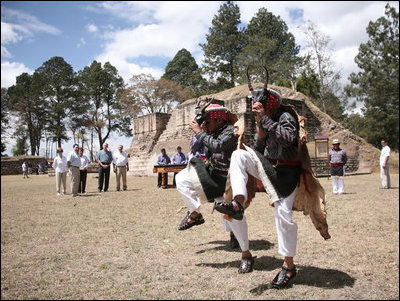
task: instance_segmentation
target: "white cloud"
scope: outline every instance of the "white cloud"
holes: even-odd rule
[[[86,44],[86,42],[84,38],[82,37],[81,36],[79,43],[77,44],[77,48],[80,48],[81,46]]]
[[[16,77],[20,75],[25,72],[29,74],[33,74],[34,71],[26,67],[23,63],[13,62],[3,61],[5,62],[1,62],[1,87],[3,87],[7,88],[10,86],[14,85],[16,82]]]
[[[16,43],[24,39],[29,39],[33,37],[35,33],[44,32],[49,34],[56,35],[61,34],[61,31],[55,27],[44,23],[39,20],[34,16],[21,12],[17,10],[2,7],[2,20],[12,20],[12,23],[7,21],[1,22],[1,55],[9,58],[13,56],[6,47],[6,45]]]
[[[88,24],[87,26],[86,24],[86,30],[91,33],[99,32],[98,31],[98,27],[96,25],[92,24]]]
[[[143,71],[144,62],[139,65],[129,63],[130,60],[140,57],[158,56],[171,59],[180,49],[185,48],[191,52],[200,67],[203,54],[199,44],[204,41],[210,27],[212,19],[217,13],[222,2],[181,1],[139,2],[108,2],[101,2],[98,6],[113,15],[139,25],[119,30],[109,30],[104,35],[106,42],[103,53],[96,58],[102,62],[109,61],[126,77],[128,72]],[[296,42],[304,49],[305,43],[305,36],[298,27],[299,19],[291,20],[290,11],[296,10],[299,14],[303,13],[302,20],[309,20],[318,25],[319,30],[331,38],[331,44],[338,69],[343,65],[346,76],[357,67],[354,62],[354,57],[360,44],[367,40],[366,29],[369,21],[374,21],[384,14],[384,7],[386,3],[378,1],[345,1],[341,2],[333,1],[236,1],[240,9],[242,23],[247,23],[253,18],[261,7],[265,7],[269,11],[283,19],[296,38]],[[153,76],[164,73],[159,68],[152,66],[151,69]]]
[[[124,78],[127,76],[131,78],[132,74],[127,72],[141,72],[144,70],[149,70],[154,77],[158,78],[165,72],[158,67],[154,66],[146,68],[135,64],[129,63],[130,60],[140,57],[148,57],[157,56],[172,59],[175,54],[184,47],[195,57],[201,56],[201,49],[198,44],[205,36],[211,23],[212,18],[219,6],[218,2],[183,2],[152,2],[152,6],[145,2],[113,3],[102,3],[102,7],[114,14],[118,14],[124,18],[131,19],[138,14],[138,8],[141,9],[140,17],[146,16],[148,21],[135,27],[121,30],[108,31],[104,35],[107,41],[104,52],[96,59],[103,62],[108,61],[116,67]],[[153,21],[151,24],[149,20]]]

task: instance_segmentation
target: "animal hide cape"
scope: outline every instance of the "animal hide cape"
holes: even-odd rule
[[[305,129],[306,118],[298,115],[296,111],[292,107],[284,106],[288,111],[297,116],[299,124],[298,155],[298,159],[301,163],[302,170],[292,210],[298,211],[302,211],[304,215],[309,215],[313,224],[320,234],[325,240],[331,238],[328,229],[326,208],[325,207],[325,192],[318,180],[314,175],[311,166],[311,161],[306,144],[307,142],[307,132]],[[264,190],[265,187],[260,187],[260,181],[249,174],[247,185],[248,198],[244,204],[245,210],[249,206],[252,200],[255,196],[255,192]],[[224,199],[227,201],[232,201],[232,191],[230,183],[230,176],[228,172],[228,177],[225,188]],[[243,134],[236,126],[236,134],[239,136],[238,141],[238,148],[245,149]],[[224,213],[224,218],[231,221],[231,218]]]

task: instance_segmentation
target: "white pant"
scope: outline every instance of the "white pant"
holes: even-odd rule
[[[380,174],[381,178],[382,188],[389,188],[391,187],[389,171],[389,165],[387,165],[384,169],[381,165],[380,168]]]
[[[242,252],[250,250],[249,249],[248,226],[247,224],[246,215],[245,217],[244,215],[242,220],[237,220],[233,219],[230,221],[226,220],[221,214],[221,217],[223,221],[223,226],[225,230],[229,232],[232,231],[234,234],[239,243]]]
[[[199,209],[201,204],[201,202],[199,198],[197,198],[197,193],[195,189],[189,174],[188,169],[189,168],[185,168],[182,170],[177,174],[175,179],[176,183],[176,187],[189,211],[191,214],[194,210],[195,211],[200,213]]]
[[[296,192],[296,188],[289,196],[274,202],[275,212],[275,217],[278,240],[278,252],[285,257],[294,257],[296,253],[297,241],[297,224],[292,219],[292,208]],[[233,196],[243,195],[247,201],[247,191],[246,186],[249,174],[259,179],[259,177],[254,160],[249,152],[242,150],[236,150],[232,153],[230,168],[230,178]],[[245,232],[247,233],[247,228]]]
[[[200,207],[202,202],[198,198],[192,182],[187,168],[185,168],[176,175],[176,186],[182,198],[190,213],[194,211],[200,213]],[[242,251],[246,251],[249,250],[248,228],[245,216],[242,220],[236,220],[228,221],[222,217],[225,230],[233,232],[238,241]]]
[[[344,193],[344,187],[345,189],[344,182],[344,177],[342,176],[332,176],[333,192],[335,194],[340,194]]]

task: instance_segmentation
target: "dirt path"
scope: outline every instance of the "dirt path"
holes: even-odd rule
[[[277,242],[273,209],[267,206],[266,195],[260,192],[246,212],[249,229],[251,251],[257,256],[254,272],[243,275],[236,273],[240,263],[240,252],[229,248],[229,234],[223,230],[220,215],[215,212],[211,216],[211,203],[204,204],[202,208],[206,223],[186,231],[178,231],[177,226],[187,211],[176,212],[183,204],[176,189],[156,189],[156,178],[128,177],[128,191],[115,192],[115,178],[110,179],[110,192],[98,194],[94,175],[89,173],[87,193],[83,197],[62,196],[57,198],[55,191],[55,179],[46,175],[34,176],[25,180],[20,176],[1,176],[1,299],[377,299],[399,299],[399,176],[392,175],[393,190],[379,189],[379,174],[345,177],[346,195],[333,195],[331,181],[326,178],[319,179],[326,190],[328,222],[332,239],[325,241],[314,228],[309,217],[297,212],[293,216],[299,228],[296,260],[298,275],[289,289],[279,291],[272,289],[268,283],[278,271],[283,259],[277,252]]]

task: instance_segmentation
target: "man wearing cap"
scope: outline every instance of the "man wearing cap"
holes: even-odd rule
[[[206,117],[201,126],[194,120],[189,123],[189,126],[195,134],[197,141],[203,144],[205,148],[205,157],[194,157],[189,161],[188,166],[176,175],[176,187],[189,211],[187,215],[180,224],[178,230],[184,230],[189,229],[190,227],[204,223],[204,219],[200,211],[200,206],[202,202],[222,197],[224,193],[226,181],[231,155],[237,146],[237,138],[234,133],[234,129],[233,125],[237,118],[234,114],[228,114],[227,108],[216,104],[211,104],[205,109]]]
[[[251,89],[253,101],[252,110],[255,114],[257,129],[254,148],[245,146],[245,150],[239,149],[234,151],[231,158],[230,177],[233,198],[232,202],[215,203],[214,208],[218,211],[226,214],[236,221],[245,220],[244,209],[248,200],[247,182],[250,175],[261,180],[266,191],[270,198],[270,206],[275,207],[275,218],[278,237],[278,252],[284,256],[284,262],[281,270],[272,281],[272,285],[277,288],[285,287],[296,275],[296,269],[293,258],[296,252],[297,240],[297,225],[292,219],[292,209],[301,172],[301,166],[297,157],[298,153],[298,140],[299,126],[294,108],[281,105],[281,97],[277,91],[256,86],[255,90]],[[251,270],[254,264],[254,257],[249,253],[242,255],[242,265]],[[239,243],[245,242],[248,249],[248,238],[244,239],[236,234],[234,229],[234,234],[238,237]],[[241,231],[247,237],[247,223],[245,229]]]
[[[205,109],[206,117],[201,126],[194,120],[188,124],[195,134],[191,144],[192,150],[195,152],[193,148],[195,143],[203,148],[199,156],[193,156],[190,160],[187,167],[181,171],[176,176],[176,186],[188,210],[187,214],[181,222],[178,228],[180,230],[185,230],[204,223],[204,219],[200,211],[201,203],[211,200],[223,200],[229,165],[232,152],[237,148],[237,137],[234,131],[234,124],[237,120],[237,116],[228,111],[225,107],[215,104],[211,104]],[[227,225],[224,224],[224,228],[229,232],[232,228],[242,228],[247,230],[247,223],[245,228],[242,226],[246,221],[235,221],[233,226],[228,230]],[[231,245],[234,238],[233,233],[231,236]],[[238,272],[249,272],[244,270]],[[242,248],[242,252],[247,250]]]
[[[333,194],[343,194],[345,188],[344,184],[345,166],[347,162],[347,155],[344,150],[340,148],[340,143],[338,139],[333,139],[332,146],[333,144],[333,148],[329,151],[328,158],[330,165],[330,171],[332,179],[333,189]]]

